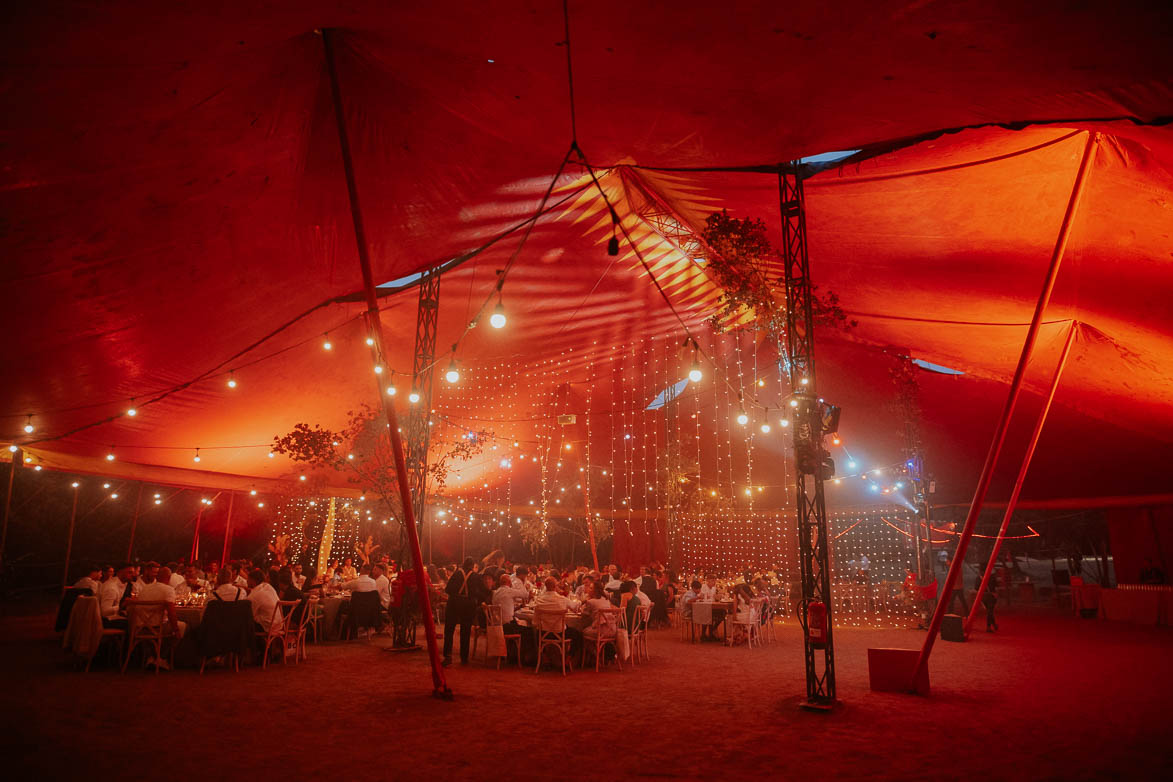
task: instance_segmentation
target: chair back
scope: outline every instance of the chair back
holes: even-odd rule
[[[561,634],[565,632],[567,611],[553,609],[535,608],[534,612],[533,627],[540,634]]]
[[[503,624],[500,605],[486,604],[483,608],[487,626],[500,626]]]
[[[379,613],[380,605],[379,594],[377,591],[357,592],[352,594],[350,602],[351,625],[356,628],[365,628],[376,627],[379,622]]]
[[[304,601],[295,600],[293,601],[278,601],[275,608],[275,613],[280,612],[281,619],[270,623],[270,635],[286,637],[296,636],[300,626],[300,621],[305,615],[304,609],[299,614],[298,609]]]
[[[127,619],[129,635],[132,640],[136,638],[161,637],[162,633],[162,625],[166,615],[167,601],[154,601],[128,600],[126,604],[127,608]]]
[[[590,630],[596,633],[603,638],[611,638],[616,636],[620,623],[624,621],[624,611],[619,608],[609,608],[605,609],[597,609],[593,614]]]
[[[61,600],[55,621],[54,632],[61,632],[65,630],[68,625],[74,604],[79,596],[86,595],[95,596],[91,589],[83,587],[71,587],[66,589]]]
[[[231,653],[246,655],[253,641],[253,615],[251,602],[244,600],[235,601],[213,600],[208,602],[201,622],[194,632],[194,636],[200,657],[209,658]]]
[[[768,598],[764,597],[753,598],[751,602],[752,615],[755,620],[760,619],[768,605]]]

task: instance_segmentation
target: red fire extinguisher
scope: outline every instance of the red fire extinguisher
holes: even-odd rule
[[[827,641],[827,628],[826,624],[827,614],[825,603],[813,601],[807,605],[806,637],[808,642],[813,649],[825,649]]]

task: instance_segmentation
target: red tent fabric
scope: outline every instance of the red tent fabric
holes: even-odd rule
[[[555,412],[594,410],[608,440],[633,425],[655,430],[654,411],[621,422],[606,411],[640,409],[688,367],[681,326],[632,255],[606,256],[611,223],[581,166],[568,167],[503,287],[511,325],[503,332],[466,328],[519,243],[518,224],[532,214],[570,142],[563,21],[558,3],[293,3],[269,8],[60,2],[16,9],[5,40],[3,211],[3,434],[49,465],[216,487],[296,486],[297,466],[267,456],[269,442],[299,421],[335,426],[376,391],[354,295],[360,283],[319,28],[338,28],[340,78],[377,277],[391,281],[493,244],[443,276],[438,353],[456,344],[466,381],[436,398],[448,437],[479,420],[504,439],[533,442]],[[869,3],[655,7],[609,2],[570,3],[578,138],[684,321],[711,354],[732,347],[704,331],[716,291],[703,272],[633,209],[650,192],[689,230],[720,207],[777,226],[776,182],[770,174],[731,171],[839,149],[865,149],[863,160],[818,174],[807,183],[812,266],[819,285],[838,294],[859,327],[820,337],[820,390],[845,406],[844,439],[871,465],[900,459],[895,419],[875,413],[892,397],[887,347],[967,374],[921,376],[930,460],[951,497],[969,491],[1029,317],[1087,130],[1105,133],[1028,387],[1041,389],[1066,319],[1084,324],[1025,496],[1154,492],[1167,485],[1159,459],[1171,442],[1169,218],[1173,65],[1167,55],[1170,11],[1150,3]],[[411,369],[415,290],[382,298],[397,371]],[[782,439],[760,445],[758,470],[774,470],[777,507],[786,501]],[[525,506],[538,486],[532,469],[508,499],[464,490],[470,500]],[[498,463],[485,459],[464,480],[504,485]],[[705,410],[733,404],[716,385],[692,390]],[[783,392],[775,373],[762,398]],[[638,369],[615,357],[644,356]]]

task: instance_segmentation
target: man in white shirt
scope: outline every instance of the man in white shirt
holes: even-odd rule
[[[516,567],[514,575],[510,578],[514,587],[522,587],[527,586],[528,569],[524,566],[520,565]]]
[[[101,585],[100,579],[101,575],[101,568],[97,566],[90,566],[86,572],[88,573],[77,581],[73,586],[75,588],[81,588],[90,589],[94,596],[99,596]]]
[[[278,604],[279,598],[274,588],[265,581],[264,574],[260,569],[253,569],[248,575],[249,593],[246,599],[252,603],[254,620],[261,630],[274,629],[280,626],[283,618]]]
[[[166,568],[171,574],[167,583],[174,589],[177,588],[184,583],[184,576],[182,570],[178,567],[176,563],[168,563]]]
[[[384,573],[383,565],[377,564],[372,566],[371,571],[376,588],[380,596],[380,602],[384,610],[388,609],[390,605],[390,581]]]
[[[232,601],[247,599],[247,590],[239,587],[234,583],[234,576],[229,568],[225,568],[218,571],[217,581],[217,585],[213,593],[213,599],[217,599],[231,602]]]
[[[167,603],[164,613],[167,619],[163,627],[164,636],[171,634],[171,628],[175,628],[174,633],[178,639],[183,637],[187,624],[178,621],[175,609],[176,591],[169,585],[171,574],[169,568],[164,567],[158,571],[158,578],[149,581],[142,586],[136,599],[140,601],[159,601]],[[148,619],[147,623],[155,625],[156,623]]]
[[[555,610],[560,611],[569,610],[570,606],[569,600],[557,592],[558,583],[555,578],[550,577],[545,580],[544,584],[545,590],[540,594],[535,602],[535,610],[541,609],[546,610]]]
[[[301,564],[297,563],[292,566],[293,582],[294,585],[299,591],[303,589],[306,579],[305,575],[303,575],[303,568]]]
[[[493,592],[492,603],[500,609],[502,625],[513,623],[515,607],[518,601],[525,601],[530,594],[526,588],[513,585],[511,577],[507,574],[502,574],[499,580],[497,589]]]
[[[119,569],[114,577],[103,583],[99,595],[99,606],[103,622],[105,626],[125,627],[125,620],[118,618],[124,600],[133,597],[133,578],[134,568],[129,564],[123,564]]]
[[[360,575],[356,578],[345,582],[340,586],[344,590],[352,592],[359,592],[378,591],[378,586],[375,581],[370,575],[371,569],[369,565],[362,565]]]

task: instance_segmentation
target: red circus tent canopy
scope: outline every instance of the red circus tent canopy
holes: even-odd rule
[[[267,456],[270,441],[300,421],[337,426],[374,392],[357,295],[361,286],[319,28],[338,29],[338,67],[376,275],[389,283],[381,302],[398,372],[410,370],[416,296],[411,275],[444,263],[438,350],[454,345],[467,381],[436,398],[452,431],[481,421],[503,439],[528,440],[553,413],[642,407],[687,368],[687,357],[661,349],[683,332],[633,254],[606,255],[611,222],[581,165],[567,167],[503,287],[511,325],[503,333],[465,329],[513,253],[571,138],[560,3],[285,3],[275,7],[58,3],[11,10],[4,49],[3,286],[3,436],[49,466],[186,485],[281,490],[296,486],[296,466]],[[820,391],[845,407],[843,435],[870,464],[901,458],[888,372],[898,352],[965,374],[919,376],[929,458],[948,497],[964,498],[972,485],[1018,354],[1088,130],[1104,134],[1026,388],[1041,393],[1070,320],[1082,326],[1029,486],[1027,498],[1151,494],[1167,490],[1164,462],[1173,440],[1171,273],[1173,62],[1168,56],[1170,11],[1152,3],[876,2],[733,5],[686,2],[663,8],[607,1],[571,4],[578,139],[685,323],[702,334],[717,292],[703,270],[639,212],[651,199],[684,230],[696,230],[715,209],[763,219],[778,232],[775,163],[837,150],[861,151],[807,180],[810,251],[815,282],[838,295],[858,327],[819,336]],[[1038,393],[1024,404],[1024,438]],[[20,431],[30,414],[38,431]]]

